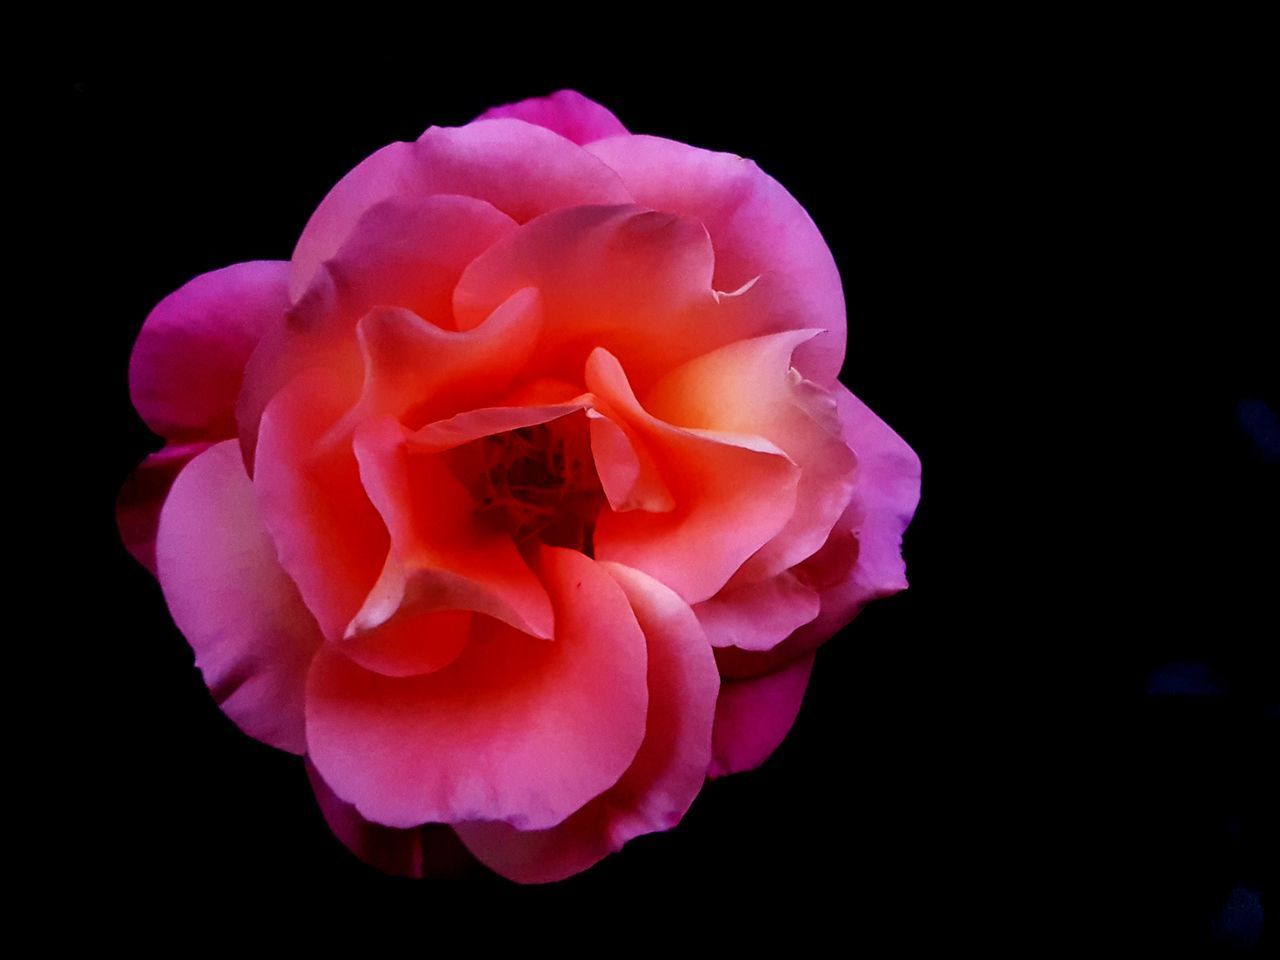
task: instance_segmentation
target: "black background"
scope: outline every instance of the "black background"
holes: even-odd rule
[[[269,905],[281,892],[345,896],[406,925],[530,903],[560,918],[589,903],[661,921],[676,906],[714,930],[840,931],[843,945],[1012,942],[1033,951],[1085,932],[1091,944],[1262,950],[1276,943],[1277,803],[1267,778],[1277,762],[1277,502],[1275,367],[1263,335],[1274,328],[1273,256],[1274,207],[1264,196],[1258,60],[1215,37],[1166,42],[1140,31],[1121,43],[964,47],[905,36],[733,68],[727,51],[672,49],[655,59],[528,57],[470,70],[432,56],[395,71],[335,62],[292,70],[272,51],[228,52],[214,63],[111,66],[96,58],[70,61],[53,83],[59,118],[55,173],[67,202],[61,301],[76,319],[68,419],[73,470],[53,471],[88,585],[62,593],[75,663],[73,738],[59,737],[56,764],[71,783],[59,830],[76,851],[58,882],[103,904],[221,901]],[[803,710],[788,740],[761,770],[708,784],[679,828],[639,840],[583,875],[551,887],[521,888],[484,874],[421,883],[385,878],[346,854],[316,811],[300,761],[243,737],[213,705],[151,577],[127,556],[114,533],[113,498],[129,470],[157,445],[128,404],[128,350],[150,307],[193,275],[242,260],[286,258],[309,213],[343,173],[383,144],[468,120],[488,106],[571,86],[609,106],[629,128],[751,157],[789,188],[818,223],[840,266],[849,307],[850,345],[842,379],[922,455],[923,500],[904,543],[911,589],[874,605],[821,651]],[[1248,893],[1269,913],[1259,942]]]

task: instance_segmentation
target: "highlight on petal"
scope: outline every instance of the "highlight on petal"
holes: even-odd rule
[[[771,673],[751,679],[723,681],[717,704],[713,740],[713,758],[707,774],[713,778],[754,769],[766,761],[783,741],[793,725],[800,709],[815,657],[811,654]]]
[[[234,409],[245,365],[264,332],[282,319],[289,302],[286,288],[288,263],[276,261],[245,262],[198,276],[162,300],[148,316],[135,343],[130,360],[129,383],[132,402],[150,429],[167,438],[185,441],[224,439],[235,435]]]
[[[155,554],[155,540],[161,508],[177,475],[190,460],[211,445],[207,440],[188,444],[170,445],[148,456],[129,475],[117,496],[116,507],[117,527],[124,545],[131,555],[154,575],[156,571]]]
[[[536,830],[555,826],[616,782],[632,764],[644,738],[648,702],[646,641],[624,591],[595,561],[575,551],[543,547],[538,569],[555,606],[555,641],[540,640],[487,617],[476,616],[466,650],[448,667],[426,675],[397,678],[367,671],[327,644],[314,659],[307,686],[307,740],[310,757],[327,784],[365,818],[392,827],[413,827],[426,822],[503,821],[519,829]]]
[[[158,579],[175,622],[194,649],[197,665],[219,706],[244,732],[275,747],[297,753],[305,751],[303,699],[307,669],[321,639],[317,626],[298,594],[297,588],[276,561],[274,546],[260,521],[252,487],[234,441],[224,441],[195,456],[180,473],[162,510],[156,542]]]
[[[732,154],[709,151],[659,137],[636,135],[599,140],[585,147],[619,174],[636,203],[700,220],[708,229],[715,252],[715,289],[735,292],[753,280],[758,281],[743,297],[753,299],[752,313],[769,316],[769,326],[755,333],[818,327],[827,332],[798,348],[795,364],[804,376],[825,385],[832,384],[843,363],[846,339],[845,305],[838,271],[830,250],[809,215],[788,191],[751,161]]]
[[[490,108],[480,115],[477,120],[508,118],[517,119],[549,129],[580,145],[613,136],[625,135],[629,132],[609,109],[573,90],[564,89],[543,97],[529,98],[518,102]]]
[[[586,366],[586,383],[596,398],[596,409],[619,427],[631,444],[651,459],[671,494],[674,508],[664,513],[606,511],[598,518],[594,540],[596,556],[640,569],[673,588],[690,604],[706,600],[720,590],[743,562],[784,527],[794,510],[799,469],[780,449],[759,437],[676,427],[655,418],[639,405],[618,359],[602,349],[594,350]],[[611,455],[597,448],[598,460]],[[600,470],[603,476],[610,468],[607,463]]]
[[[711,755],[711,738],[719,678],[709,646],[691,610],[673,591],[642,572],[617,564],[603,562],[602,566],[624,591],[647,640],[649,707],[646,736],[631,766],[616,784],[557,826],[537,831],[522,831],[503,823],[463,823],[455,827],[461,840],[480,861],[510,879],[524,883],[551,882],[581,872],[637,836],[673,828],[688,809],[703,784]]]

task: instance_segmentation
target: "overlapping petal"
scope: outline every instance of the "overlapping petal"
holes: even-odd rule
[[[598,103],[575,91],[565,89],[543,97],[529,98],[518,102],[490,108],[480,115],[477,120],[513,118],[547,128],[580,145],[609,137],[627,134],[627,130],[613,113]]]

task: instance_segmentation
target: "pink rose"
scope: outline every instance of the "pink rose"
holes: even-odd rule
[[[627,131],[607,109],[570,91],[490,110],[473,122],[379,149],[342,179],[310,218],[289,261],[249,261],[197,277],[163,300],[147,318],[134,348],[129,379],[135,408],[168,443],[133,473],[119,499],[119,526],[128,549],[153,572],[219,706],[247,734],[305,758],[325,819],[354,853],[392,872],[421,874],[437,832],[451,829],[481,862],[519,882],[551,881],[582,871],[634,837],[675,826],[708,778],[758,767],[780,743],[797,715],[816,650],[871,600],[906,588],[899,542],[918,500],[920,464],[912,449],[835,379],[845,354],[844,302],[836,266],[814,223],[785,189],[747,160]]]

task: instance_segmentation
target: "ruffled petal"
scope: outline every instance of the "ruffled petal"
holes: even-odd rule
[[[476,120],[510,118],[525,121],[551,130],[580,145],[609,137],[624,135],[629,132],[611,111],[574,90],[565,89],[543,97],[530,98],[514,103],[493,107],[481,114]]]
[[[123,543],[132,556],[154,575],[156,571],[155,552],[155,538],[162,506],[177,475],[192,458],[210,446],[210,442],[197,442],[189,444],[170,445],[146,458],[129,474],[118,495],[116,505],[117,527]]]
[[[720,590],[743,562],[784,527],[794,509],[799,470],[780,449],[757,437],[675,427],[650,415],[639,405],[618,359],[601,348],[592,353],[586,367],[586,383],[596,398],[596,409],[618,426],[632,445],[655,464],[674,500],[674,508],[665,513],[604,511],[598,519],[594,538],[595,556],[640,569],[673,588],[690,604],[706,600]]]
[[[288,306],[286,262],[254,260],[197,276],[159,303],[145,321],[132,351],[129,373],[130,394],[135,407],[150,428],[166,438],[186,441],[223,439],[236,435],[234,409],[246,363],[265,330],[279,322]]]
[[[754,769],[764,763],[783,741],[793,725],[800,709],[815,657],[811,654],[768,674],[751,679],[723,681],[717,704],[713,740],[713,757],[708,773],[712,778]]]
[[[525,224],[495,244],[468,266],[454,293],[454,316],[460,330],[475,326],[518,289],[535,286],[541,293],[547,322],[532,364],[545,376],[576,380],[591,350],[600,346],[621,358],[636,389],[642,393],[661,375],[692,357],[758,332],[765,321],[752,315],[733,299],[717,295],[711,283],[715,259],[705,227],[695,219],[633,206],[583,206],[555,211]]]
[[[560,822],[616,782],[631,765],[643,740],[648,702],[646,641],[622,589],[598,564],[576,551],[542,548],[540,570],[554,603],[557,628],[554,643],[536,639],[491,619],[478,617],[466,650],[448,668],[421,676],[394,678],[366,671],[327,644],[316,656],[307,684],[307,739],[311,758],[327,783],[366,818],[391,827],[412,827],[424,823],[498,819],[521,829],[544,829]]]
[[[752,314],[769,317],[769,325],[756,333],[818,327],[828,332],[798,349],[795,364],[805,377],[830,386],[842,366],[846,340],[845,305],[839,276],[832,254],[809,215],[788,191],[751,161],[732,154],[714,152],[657,137],[638,135],[599,140],[585,148],[617,171],[638,204],[698,219],[706,226],[715,250],[715,288],[733,292],[754,280]]]
[[[365,491],[349,436],[323,442],[355,399],[350,383],[323,370],[311,370],[297,378],[273,399],[263,415],[254,484],[263,520],[277,547],[280,563],[289,573],[328,639],[341,638],[378,578],[388,553],[389,539],[384,523]]]
[[[541,831],[522,831],[502,823],[469,823],[456,826],[461,841],[486,865],[517,883],[553,882],[584,870],[638,835],[671,829],[680,821],[702,786],[710,759],[711,735],[719,680],[712,654],[691,610],[673,591],[639,571],[606,562],[601,565],[623,588],[647,640],[649,709],[646,737],[633,763],[618,783],[557,826]]]
[[[748,650],[766,650],[774,646],[805,624],[815,619],[820,611],[820,595],[789,572],[784,572],[763,581],[725,587],[709,600],[696,604],[694,610],[712,645],[718,647],[733,646]]]
[[[817,384],[803,380],[791,365],[792,354],[818,331],[788,331],[737,342],[700,356],[665,375],[645,397],[644,407],[658,417],[682,426],[761,435],[778,446],[801,468],[795,511],[782,531],[755,554],[734,577],[733,585],[744,585],[768,579],[787,570],[815,552],[824,543],[851,497],[857,460],[841,436],[835,395]]]
[[[486,614],[534,636],[550,639],[554,629],[551,599],[504,530],[483,523],[467,490],[438,455],[416,454],[406,442],[410,433],[393,419],[385,418],[362,424],[356,432],[355,449],[364,486],[390,533],[391,549],[377,583],[344,633],[349,638],[380,627],[394,616],[403,617],[441,610],[468,610]]]
[[[303,295],[321,264],[338,250],[361,215],[373,205],[392,197],[411,199],[451,193],[486,201],[520,223],[560,207],[582,204],[630,202],[630,196],[615,173],[579,146],[544,128],[513,119],[480,120],[459,128],[430,127],[415,143],[394,143],[374,153],[345,176],[324,199],[309,220],[293,252],[290,290],[295,300]]]
[[[318,627],[299,597],[296,587],[276,561],[274,547],[260,521],[251,484],[234,441],[226,441],[206,449],[187,464],[175,482],[162,511],[156,543],[158,579],[175,622],[193,647],[199,669],[219,706],[245,733],[273,746],[296,753],[305,752],[303,697],[308,666],[321,640]]]

